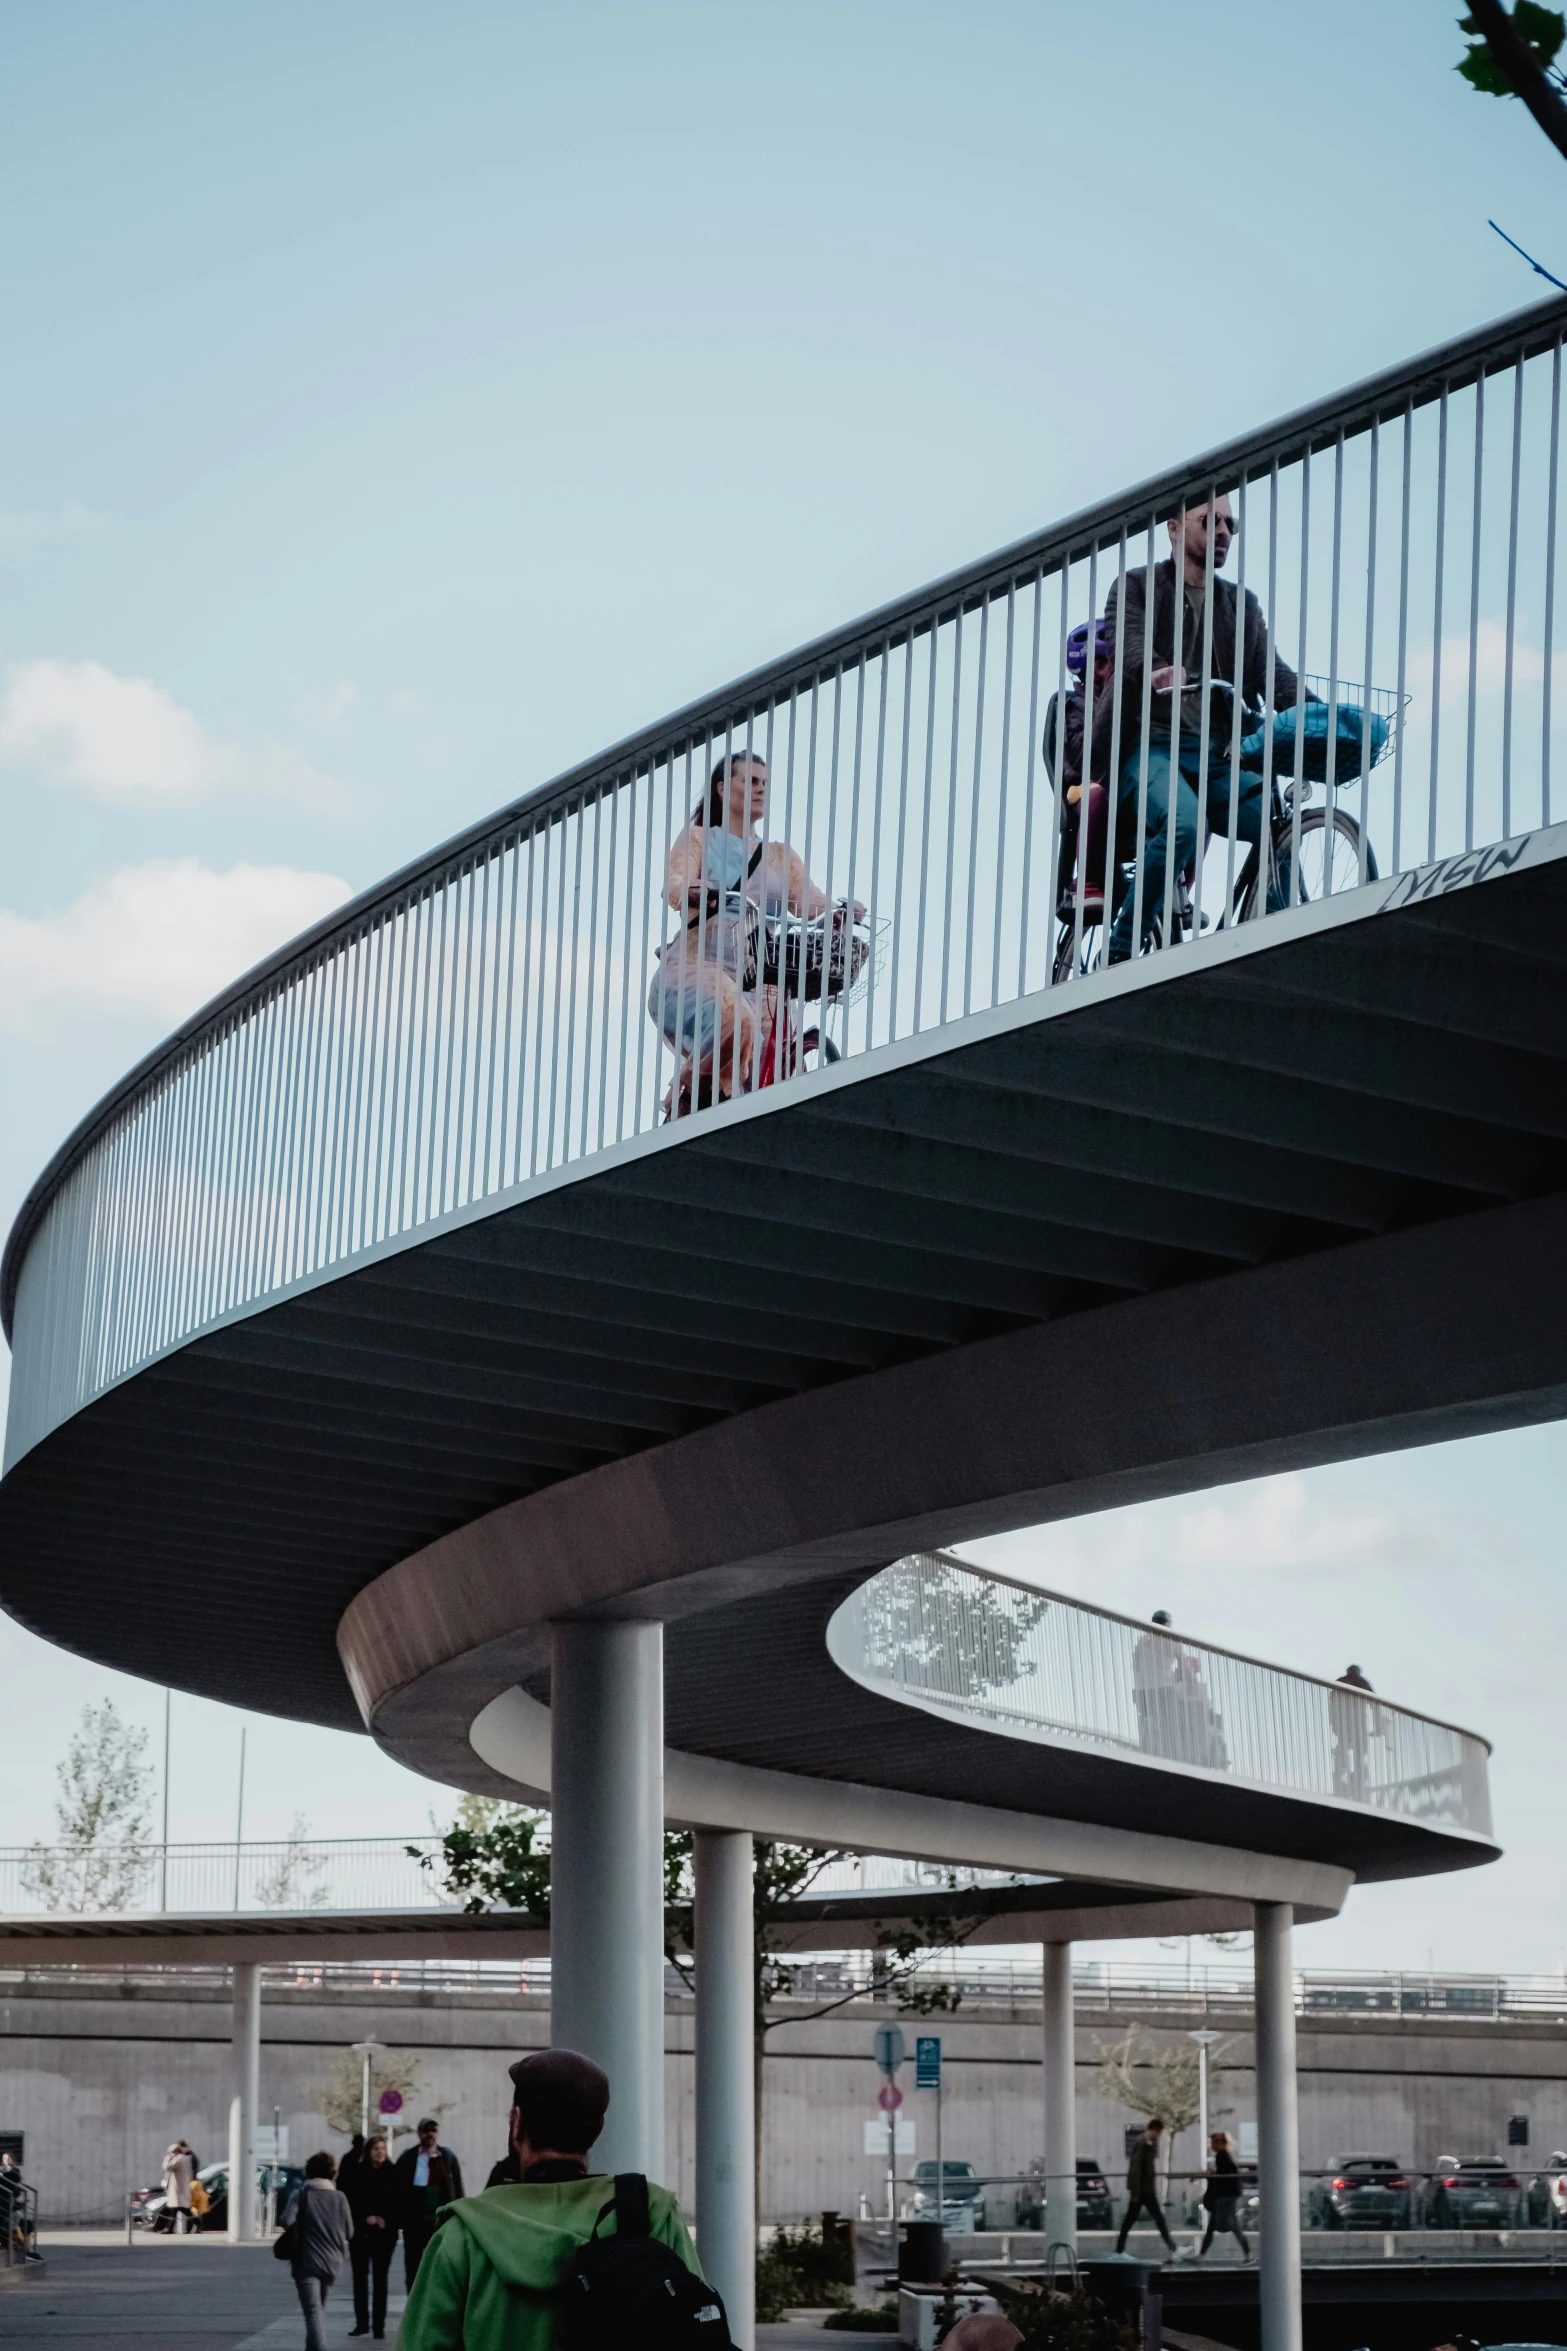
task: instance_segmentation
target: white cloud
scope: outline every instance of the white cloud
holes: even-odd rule
[[[1332,1574],[1354,1576],[1437,1566],[1485,1552],[1484,1531],[1451,1512],[1420,1516],[1341,1497],[1302,1472],[1288,1472],[1196,1496],[1178,1496],[1029,1529],[962,1548],[998,1569],[1118,1608],[1151,1576]]]
[[[121,869],[93,885],[61,913],[35,917],[0,909],[0,1032],[35,1039],[70,1021],[114,1017],[175,1023],[268,953],[345,901],[351,893],[347,881],[327,873],[241,863],[222,873],[185,857]]]
[[[1507,634],[1504,619],[1482,618],[1475,629],[1475,689],[1477,702],[1500,701],[1505,691],[1507,672]],[[1444,710],[1468,705],[1471,643],[1466,632],[1443,636],[1441,652],[1441,703]],[[1537,696],[1546,672],[1543,651],[1526,633],[1531,625],[1521,616],[1515,625],[1512,664],[1514,696]],[[1433,668],[1430,645],[1410,651],[1406,672],[1406,690],[1411,697],[1411,715],[1418,718],[1429,712]],[[1567,654],[1556,652],[1552,662],[1553,695],[1567,686]]]
[[[107,520],[74,501],[70,501],[51,514],[35,514],[0,512],[0,552],[22,552],[39,544],[105,529]]]
[[[0,701],[0,759],[36,767],[53,782],[83,788],[99,799],[189,801],[223,790],[290,799],[341,799],[341,787],[313,769],[301,752],[267,738],[243,744],[218,737],[151,680],[123,677],[94,661],[70,663],[44,659],[11,665]]]
[[[359,688],[352,680],[342,679],[327,686],[301,693],[295,706],[303,722],[314,729],[329,732],[338,727],[359,699]]]

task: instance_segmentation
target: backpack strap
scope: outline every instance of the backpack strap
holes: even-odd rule
[[[648,2238],[652,2232],[647,2176],[633,2173],[616,2175],[614,2200],[617,2235],[623,2238]]]

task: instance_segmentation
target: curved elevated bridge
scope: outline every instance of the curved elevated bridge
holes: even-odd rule
[[[14,1366],[0,1513],[0,1599],[30,1626],[97,1659],[205,1694],[372,1733],[412,1765],[464,1785],[550,1794],[556,1810],[558,2020],[621,2069],[620,2156],[657,2166],[658,1821],[944,1858],[1138,1893],[1257,1904],[1267,2168],[1292,2164],[1286,2027],[1289,1917],[1336,1908],[1350,1879],[1487,1859],[1489,1821],[1374,1817],[1362,1779],[1315,1789],[940,1713],[847,1671],[828,1628],[874,1570],[968,1537],[1257,1472],[1557,1416],[1566,1408],[1566,838],[1555,784],[1563,300],[1473,334],[1098,505],[789,656],[585,763],[376,888],[239,982],[133,1070],[63,1146],[22,1207],[0,1273]],[[771,1042],[683,1093],[649,1005],[653,972],[710,968],[724,901],[698,896],[685,964],[682,829],[738,754],[760,810],[740,1022]],[[1198,561],[1181,748],[1210,820],[1185,878],[1157,858],[1161,643],[1148,630],[1174,543]],[[1101,772],[1117,816],[1079,850],[1065,781],[1072,635],[1115,591]],[[1227,668],[1216,541],[1188,526],[1224,496],[1239,526],[1226,568],[1269,626],[1267,657]],[[812,877],[792,946],[776,937],[767,882],[789,851]],[[126,1595],[171,1574],[202,1595],[194,1617],[126,1606]],[[1101,943],[1125,892],[1136,954],[1110,964]],[[1281,2239],[1264,2339],[1278,2343],[1292,2255]],[[670,1028],[701,1033],[699,982],[680,977]],[[739,1879],[713,1861],[711,1916],[738,1919]],[[808,976],[852,933],[860,947],[819,1000]],[[708,2178],[709,2207],[740,2215],[728,2156]],[[1264,869],[1248,882],[1248,808],[1258,813]]]

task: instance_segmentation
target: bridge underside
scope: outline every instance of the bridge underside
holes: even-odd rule
[[[412,1760],[456,1778],[469,1722],[497,1690],[541,1673],[543,1622],[570,1609],[671,1619],[668,1738],[682,1748],[724,1747],[725,1653],[761,1637],[721,1612],[770,1589],[817,1584],[813,1623],[837,1590],[900,1552],[1279,1468],[1559,1416],[1566,1410],[1567,843],[1546,834],[1508,871],[1423,899],[1398,883],[1276,919],[965,1024],[959,1042],[924,1040],[589,1162],[505,1209],[217,1330],[123,1383],[47,1437],[0,1483],[0,1589],[10,1610],[52,1640],[178,1687],[347,1728],[367,1717]]]

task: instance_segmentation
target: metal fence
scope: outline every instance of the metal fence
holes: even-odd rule
[[[945,1554],[921,1553],[897,1561],[854,1592],[831,1618],[827,1639],[835,1663],[860,1682],[934,1711],[1050,1743],[1067,1743],[1395,1813],[1489,1837],[1488,1741],[1351,1688],[1257,1662],[1163,1628],[990,1575]]]
[[[1376,2029],[1450,2023],[1567,2027],[1567,1977],[1438,1972],[1300,1970],[1293,1979],[1298,2017]],[[1253,2014],[1253,1979],[1248,1960],[1151,1967],[1145,1962],[1079,1959],[1074,1968],[1074,2004],[1079,2023],[1214,2024],[1245,2030]],[[544,1956],[520,1960],[434,1958],[384,1962],[334,1959],[267,1964],[262,1971],[265,1993],[460,1994],[509,2000],[520,1995],[549,2000],[551,1962]],[[1041,1999],[1041,1969],[1035,1946],[1016,1951],[971,1948],[932,1954],[916,1970],[915,1988],[957,1993],[962,2011],[1035,2014]],[[150,1993],[227,1995],[230,1969],[197,1960],[172,1965],[6,1965],[0,1945],[0,1985],[45,1992],[63,1982],[84,1988],[131,1983]],[[770,2005],[781,2012],[841,2001],[877,2010],[888,2004],[884,1973],[874,1953],[855,1951],[790,1962],[790,1989]],[[689,2003],[690,1980],[672,1969],[666,1971],[666,1998]]]
[[[1104,957],[1109,920],[1125,897],[1125,946],[1175,949],[1204,930],[1517,835],[1552,821],[1561,361],[1567,302],[1552,300],[1193,461],[842,629],[587,762],[368,893],[242,981],[148,1058],[79,1128],[23,1205],[0,1278],[0,1302],[15,1348],[7,1460],[121,1377],[214,1323],[515,1198],[738,1087],[811,1087],[826,1053],[871,1054],[1072,979]],[[1120,815],[1075,856],[1078,808],[1063,792],[1073,729],[1068,637],[1114,596],[1111,665],[1088,767],[1107,778]],[[1228,557],[1208,533],[1182,638],[1184,699],[1162,690],[1173,643],[1153,620],[1171,537],[1225,493],[1238,530]],[[1203,784],[1212,842],[1162,858],[1161,791],[1179,702],[1178,760]],[[724,813],[691,834],[714,768],[739,753],[763,762],[720,787]],[[1252,625],[1234,628],[1230,581],[1258,600]],[[684,1094],[664,1030],[697,1053]],[[1322,697],[1297,728],[1294,672]],[[1248,834],[1265,852],[1248,880]]]
[[[0,1849],[0,1916],[80,1914],[212,1914],[224,1912],[430,1909],[454,1904],[440,1870],[424,1870],[416,1854],[440,1855],[438,1837],[169,1844],[127,1843]]]

